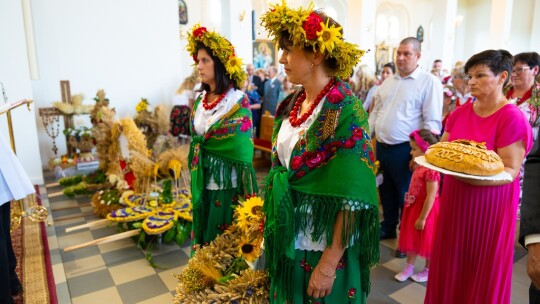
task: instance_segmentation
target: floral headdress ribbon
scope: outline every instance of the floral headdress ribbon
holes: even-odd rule
[[[431,145],[423,139],[420,134],[420,130],[414,130],[410,135],[410,137],[412,137],[422,152],[425,153],[428,148]],[[432,133],[437,134],[439,133],[437,133],[432,131]]]

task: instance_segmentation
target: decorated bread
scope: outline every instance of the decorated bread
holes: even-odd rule
[[[467,140],[456,140],[451,142],[440,142],[429,147],[425,154],[426,161],[438,167],[452,171],[473,175],[484,176],[491,176],[503,172],[504,166],[501,158],[493,151],[487,149],[485,144]]]

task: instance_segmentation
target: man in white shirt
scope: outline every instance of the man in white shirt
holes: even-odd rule
[[[409,135],[412,131],[419,129],[426,129],[438,132],[441,130],[441,122],[443,98],[443,88],[441,82],[433,75],[420,69],[418,62],[421,56],[421,44],[416,38],[410,37],[402,40],[397,50],[396,61],[398,72],[392,77],[383,82],[375,94],[376,103],[369,119],[370,128],[375,135],[377,142],[376,149],[384,180],[379,189],[383,211],[383,221],[381,225],[381,239],[387,239],[396,238],[396,228],[400,218],[400,210],[403,206],[404,196],[408,189],[412,173],[409,169],[410,154]],[[396,256],[405,256],[397,251]]]

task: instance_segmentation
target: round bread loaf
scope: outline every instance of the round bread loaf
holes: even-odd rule
[[[501,173],[504,169],[504,165],[501,158],[493,151],[486,149],[485,143],[479,143],[467,140],[456,140],[451,142],[440,142],[429,147],[425,154],[426,161],[438,167],[452,171],[473,175],[484,176],[491,176]]]

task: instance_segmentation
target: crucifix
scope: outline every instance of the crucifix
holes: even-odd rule
[[[66,130],[74,126],[72,114],[67,114],[63,113],[56,108],[52,107],[46,108],[39,108],[39,115],[41,116],[44,128],[48,136],[52,138],[53,142],[53,147],[52,149],[56,156],[58,149],[55,142],[56,137],[58,137],[60,130],[60,116],[63,116],[64,125],[64,129]],[[70,89],[70,84],[68,80],[60,80],[61,97],[62,103],[72,104]],[[66,134],[66,139],[67,153],[70,158],[76,153],[76,148],[69,143],[68,137]]]

